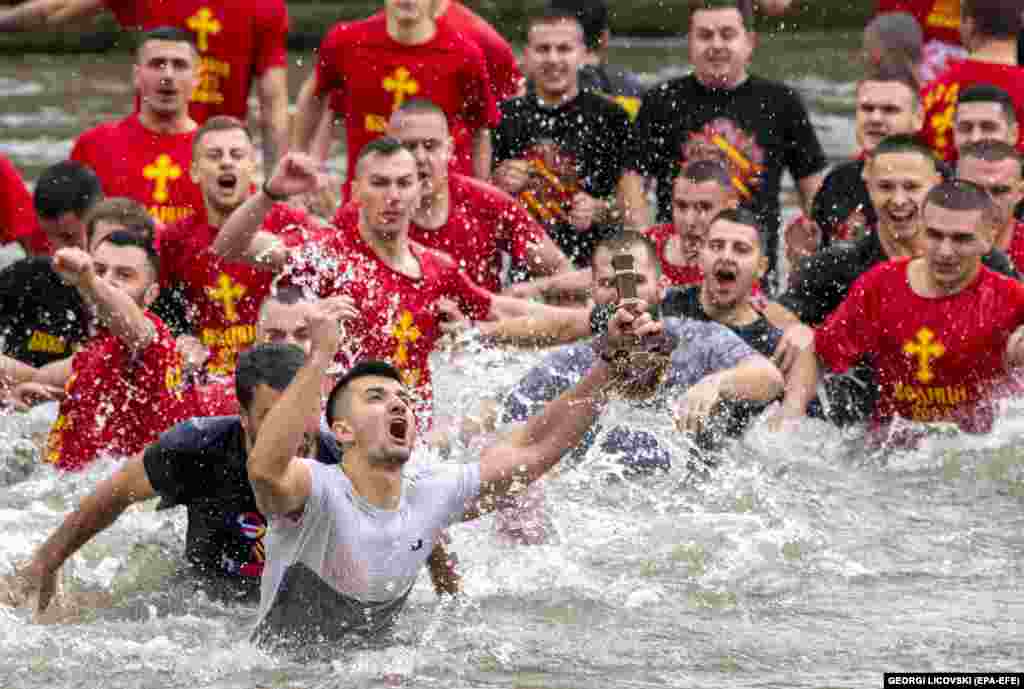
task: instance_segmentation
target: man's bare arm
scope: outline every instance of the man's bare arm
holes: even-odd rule
[[[264,72],[258,79],[257,88],[263,127],[262,138],[264,170],[272,170],[280,157],[287,152],[289,144],[289,126],[287,72],[286,67],[273,67]]]
[[[480,323],[479,328],[483,336],[503,344],[514,344],[518,346],[546,346],[569,343],[590,336],[590,310],[585,308],[569,308],[548,306],[543,313]]]
[[[645,178],[637,172],[632,170],[625,170],[620,180],[617,188],[618,202],[623,214],[624,225],[628,229],[640,231],[651,225],[650,211],[645,190]]]
[[[293,150],[309,153],[316,133],[327,110],[327,99],[317,94],[317,79],[315,70],[303,84],[297,97],[296,108],[293,125]]]
[[[572,268],[572,263],[560,248],[545,232],[541,241],[528,243],[526,249],[529,274],[533,276],[551,276],[570,272]]]
[[[104,0],[30,0],[0,12],[0,32],[30,31],[50,28],[87,19],[101,13],[105,8]]]
[[[472,159],[474,174],[478,179],[487,180],[491,179],[491,169],[493,158],[493,149],[492,138],[490,129],[484,128],[480,128],[475,133],[473,138],[472,153]]]

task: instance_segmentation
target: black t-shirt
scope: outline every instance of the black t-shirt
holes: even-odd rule
[[[812,204],[812,218],[822,232],[822,246],[828,246],[836,235],[839,226],[845,223],[859,208],[864,217],[866,226],[874,226],[877,222],[877,216],[862,176],[864,168],[864,160],[850,160],[834,167],[826,177]]]
[[[577,190],[598,198],[610,197],[615,191],[623,169],[623,162],[630,130],[629,117],[621,107],[602,96],[582,91],[576,98],[556,108],[544,108],[533,94],[502,102],[502,121],[493,134],[495,166],[508,159],[529,159],[533,165],[530,185],[518,197],[545,227],[552,238],[579,268],[589,265],[594,243],[616,231],[612,225],[596,225],[586,232],[579,232],[568,223],[569,202]]]
[[[232,598],[249,600],[257,598],[264,561],[263,537],[267,528],[266,521],[258,509],[246,470],[247,455],[241,423],[237,416],[190,419],[173,427],[145,450],[143,460],[148,479],[161,498],[161,508],[183,505],[188,509],[188,527],[186,537],[186,558],[193,571],[212,586],[211,592]],[[316,459],[327,464],[340,463],[341,451],[333,439],[321,434]]]
[[[850,288],[857,278],[874,266],[888,259],[874,229],[862,238],[853,242],[838,242],[802,260],[788,289],[777,301],[794,313],[803,323],[813,326],[820,325],[845,299]],[[983,256],[983,263],[992,270],[1014,278],[1018,278],[1011,261],[1002,251],[996,249]]]
[[[700,302],[700,285],[669,288],[661,305],[662,315],[666,317],[689,318],[702,321],[712,321]],[[754,350],[766,357],[772,357],[783,332],[771,324],[764,316],[760,315],[753,323],[741,326],[725,325],[735,333]]]
[[[644,98],[635,124],[625,167],[657,180],[658,222],[671,222],[672,182],[681,165],[694,160],[713,158],[727,164],[745,204],[757,213],[767,231],[771,262],[775,258],[780,220],[779,196],[782,173],[787,168],[797,181],[822,171],[827,161],[801,99],[787,85],[752,76],[734,90],[710,89],[692,75],[670,81],[648,92]]]
[[[52,268],[52,260],[48,257],[36,257],[20,260],[0,271],[0,335],[4,340],[4,354],[37,367],[68,357],[88,338],[90,315],[78,291],[64,282]]]

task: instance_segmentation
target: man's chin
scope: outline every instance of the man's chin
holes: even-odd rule
[[[373,455],[368,458],[371,465],[382,468],[395,467],[400,467],[407,463],[411,455],[411,451],[404,448],[395,448],[382,451]]]

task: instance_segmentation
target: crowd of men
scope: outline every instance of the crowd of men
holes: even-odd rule
[[[378,14],[329,29],[289,122],[285,52],[288,18],[284,1],[32,0],[0,13],[0,31],[29,29],[111,10],[123,27],[142,29],[132,70],[135,111],[81,133],[67,160],[44,171],[30,195],[10,162],[0,157],[0,241],[18,243],[29,256],[0,271],[0,394],[12,410],[54,400],[59,408],[42,457],[57,470],[73,472],[105,456],[126,458],[0,588],[0,603],[36,601],[37,615],[54,600],[60,565],[133,503],[156,496],[189,510],[185,568],[190,582],[226,600],[260,601],[257,640],[296,649],[307,640],[378,634],[398,616],[425,562],[439,592],[458,592],[459,581],[444,531],[454,523],[496,510],[519,542],[544,541],[544,496],[535,480],[596,443],[638,473],[714,464],[704,454],[677,456],[655,436],[602,413],[611,396],[658,411],[705,451],[741,434],[758,414],[777,429],[813,416],[836,425],[862,424],[871,443],[912,443],[933,422],[980,434],[992,428],[999,402],[1020,390],[1016,370],[1024,364],[1024,288],[1014,267],[1024,262],[1023,69],[1016,61],[1022,8],[1009,0],[884,0],[864,35],[865,73],[856,88],[856,151],[830,170],[807,109],[793,87],[749,73],[755,43],[750,2],[695,0],[687,17],[689,74],[645,90],[634,74],[607,62],[608,8],[598,0],[553,0],[528,20],[522,65],[495,29],[455,0],[387,0]],[[477,418],[460,420],[434,409],[430,355],[453,333],[491,346],[558,345],[511,390],[496,390]],[[408,465],[420,435],[441,447],[499,423],[502,431],[473,462]],[[780,191],[785,172],[794,178],[803,216],[782,229]],[[323,171],[342,123],[347,176],[338,190]],[[258,116],[247,109],[253,89],[261,106]]]

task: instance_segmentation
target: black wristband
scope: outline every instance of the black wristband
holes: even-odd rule
[[[286,194],[275,194],[271,192],[268,186],[270,179],[266,179],[261,188],[262,193],[273,202],[278,203],[286,201],[290,196]]]

